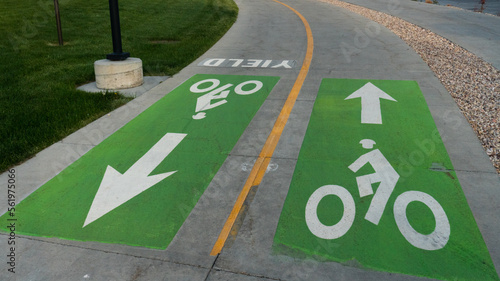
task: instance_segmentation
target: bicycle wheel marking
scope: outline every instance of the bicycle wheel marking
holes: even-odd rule
[[[18,234],[55,237],[75,240],[114,243],[165,249],[173,238],[262,104],[278,81],[280,77],[197,74],[172,91],[91,150],[16,206],[17,225],[16,230]],[[9,217],[8,212],[0,218],[4,231]]]
[[[469,208],[439,134],[417,83],[412,81],[324,79],[320,88],[274,239],[274,251],[279,254],[318,257],[333,261],[348,262],[354,259],[363,266],[379,270],[443,279],[466,279],[498,280],[491,258]],[[436,166],[444,167],[444,172],[435,170]]]

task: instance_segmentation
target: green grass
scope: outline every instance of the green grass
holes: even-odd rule
[[[126,103],[129,99],[113,94],[91,94],[76,90],[77,86],[94,80],[93,63],[112,51],[108,1],[96,0],[59,0],[65,46],[57,46],[57,35],[52,0],[0,0],[0,171],[26,160],[45,148],[110,111]],[[173,75],[204,53],[226,32],[236,19],[238,9],[232,0],[149,0],[143,1],[119,0],[123,50],[143,60],[144,75]]]

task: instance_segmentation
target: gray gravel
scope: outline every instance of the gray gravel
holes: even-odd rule
[[[482,145],[499,174],[500,174],[500,71],[487,62],[468,51],[446,39],[430,31],[396,17],[387,14],[337,0],[320,0],[349,10],[385,26],[401,38],[418,53],[434,72],[451,95],[477,135]]]

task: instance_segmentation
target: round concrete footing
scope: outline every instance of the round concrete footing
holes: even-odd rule
[[[123,61],[113,61],[105,59],[96,61],[94,64],[94,68],[96,77],[96,86],[101,89],[106,89],[113,90],[133,88],[143,84],[143,76],[142,61],[138,58],[128,58]]]

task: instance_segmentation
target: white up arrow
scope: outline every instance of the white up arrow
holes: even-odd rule
[[[369,82],[346,98],[344,99],[346,100],[348,99],[361,98],[361,123],[366,124],[382,124],[382,118],[380,104],[380,99],[385,99],[398,102],[386,93]]]
[[[122,175],[112,167],[108,166],[83,226],[84,227],[141,193],[176,172],[176,171],[150,176],[149,175],[175,148],[184,138],[187,134],[167,133],[143,156]]]

